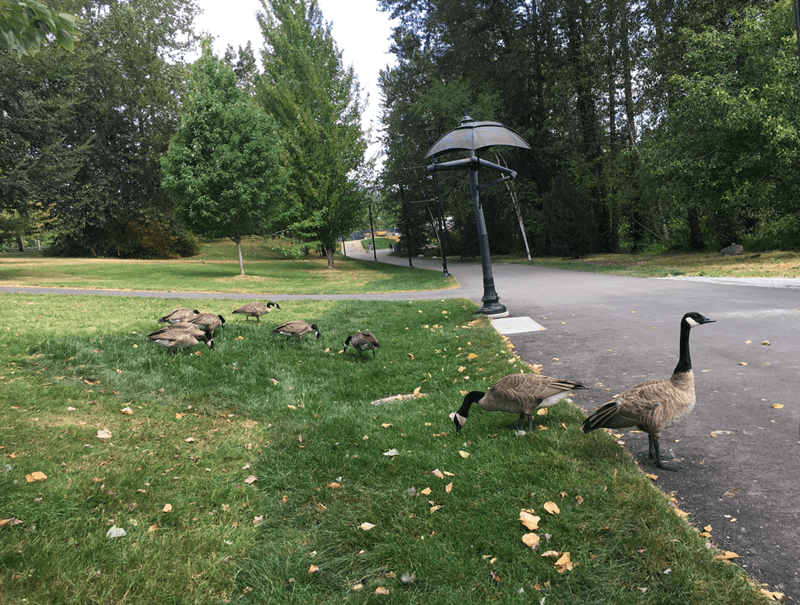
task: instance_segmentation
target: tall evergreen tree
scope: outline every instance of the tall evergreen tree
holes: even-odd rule
[[[358,81],[352,67],[343,65],[342,56],[315,0],[261,0],[263,10],[258,16],[265,43],[263,55],[264,74],[258,81],[256,96],[261,106],[277,119],[285,144],[287,165],[291,171],[288,194],[283,209],[276,218],[309,245],[317,245],[325,250],[329,270],[334,268],[333,256],[340,235],[347,233],[357,225],[364,211],[365,197],[363,178],[366,138],[359,122],[363,109]]]

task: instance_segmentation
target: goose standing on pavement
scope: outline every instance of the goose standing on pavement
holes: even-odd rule
[[[372,350],[373,354],[373,357],[376,357],[376,353],[375,349],[381,347],[375,336],[370,331],[358,331],[351,336],[348,336],[344,343],[343,353],[350,345],[358,351],[360,358],[362,351]]]
[[[293,320],[283,324],[272,330],[271,334],[279,334],[287,336],[287,339],[296,336],[299,342],[303,334],[312,333],[312,332],[316,334],[316,338],[320,339],[321,333],[317,324],[309,324],[302,320]]]
[[[649,380],[639,384],[624,392],[600,407],[586,419],[582,429],[586,433],[599,428],[616,428],[637,427],[648,434],[649,456],[654,459],[657,467],[666,470],[674,471],[681,467],[667,467],[661,460],[659,441],[661,431],[683,420],[694,408],[696,401],[695,386],[689,347],[689,340],[691,328],[716,321],[695,312],[691,312],[684,315],[680,323],[679,359],[672,375],[668,380]]]
[[[260,316],[271,312],[273,306],[280,311],[280,307],[277,303],[271,302],[264,303],[260,301],[255,301],[238,308],[231,313],[236,314],[244,314],[246,317],[246,321],[251,317],[255,317],[260,324]]]
[[[533,410],[539,406],[546,407],[553,405],[566,397],[571,390],[586,389],[582,384],[567,380],[534,374],[512,374],[502,378],[493,384],[487,392],[477,391],[470,392],[465,396],[461,406],[451,417],[455,424],[457,434],[466,422],[472,404],[477,403],[484,411],[501,411],[519,414],[519,428],[522,429],[525,418],[528,418],[528,431],[532,430],[532,420]]]
[[[188,320],[193,317],[200,314],[199,310],[195,310],[188,308],[176,308],[157,320],[157,323],[171,323],[171,324]]]

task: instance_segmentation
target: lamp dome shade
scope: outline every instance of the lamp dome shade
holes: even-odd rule
[[[487,121],[475,121],[468,116],[464,116],[459,127],[444,135],[436,141],[426,154],[425,159],[447,152],[457,150],[467,150],[478,151],[496,145],[511,146],[530,149],[530,145],[518,134],[512,130],[497,122]]]

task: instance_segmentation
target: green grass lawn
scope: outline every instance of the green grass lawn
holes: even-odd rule
[[[0,331],[0,520],[0,601],[7,603],[351,603],[475,603],[754,604],[764,599],[737,566],[721,561],[609,434],[582,434],[582,411],[564,401],[536,418],[539,429],[518,438],[513,415],[475,411],[458,437],[448,417],[469,389],[482,390],[507,373],[534,370],[519,359],[472,303],[461,299],[417,302],[287,301],[257,324],[233,316],[215,336],[216,350],[183,351],[173,356],[143,338],[174,305],[227,314],[231,301],[0,294],[6,324]],[[270,327],[291,318],[319,323],[323,338],[292,341],[270,334]],[[341,351],[343,339],[357,329],[370,329],[382,343],[376,357]],[[521,542],[527,531],[517,519],[522,508],[540,517],[536,551]],[[112,528],[125,530],[124,537],[106,537]],[[372,404],[397,394],[411,397]],[[28,482],[36,471],[48,479]]]
[[[718,253],[670,253],[648,254],[593,254],[581,259],[562,259],[550,257],[536,258],[528,261],[517,258],[499,257],[493,260],[507,262],[518,262],[534,265],[590,272],[641,277],[662,277],[683,275],[691,276],[726,277],[782,277],[795,278],[800,277],[800,253],[792,251],[770,251],[758,253],[747,253],[736,256],[723,256]]]
[[[372,262],[336,255],[334,270],[327,270],[327,260],[315,254],[301,260],[288,259],[268,250],[258,238],[250,238],[242,245],[246,276],[240,276],[236,248],[232,242],[223,240],[203,244],[201,255],[185,259],[155,261],[139,260],[48,258],[37,252],[0,254],[0,285],[159,291],[278,294],[331,294],[427,290],[451,288],[458,285],[453,277],[442,278],[439,272]]]

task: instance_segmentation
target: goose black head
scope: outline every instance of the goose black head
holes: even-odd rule
[[[224,328],[225,322],[224,316],[218,315],[217,316],[221,323],[221,327]]]
[[[348,347],[352,339],[352,336],[348,336],[344,342],[343,351],[344,353]]]
[[[453,415],[452,418],[455,424],[457,433],[460,433],[461,429],[466,422],[468,417],[470,408],[472,404],[481,400],[484,396],[486,392],[478,391],[471,391],[465,396],[461,406]]]
[[[271,308],[274,307],[278,309],[278,310],[282,309],[280,307],[277,303],[271,302],[267,302],[269,303],[266,303],[267,308]]]
[[[317,324],[312,324],[310,327],[315,331],[316,335],[316,339],[320,339],[321,335],[321,332]]]
[[[715,320],[710,319],[697,312],[690,312],[683,315],[682,321],[686,323],[690,328],[694,327],[708,323],[715,323]]]

